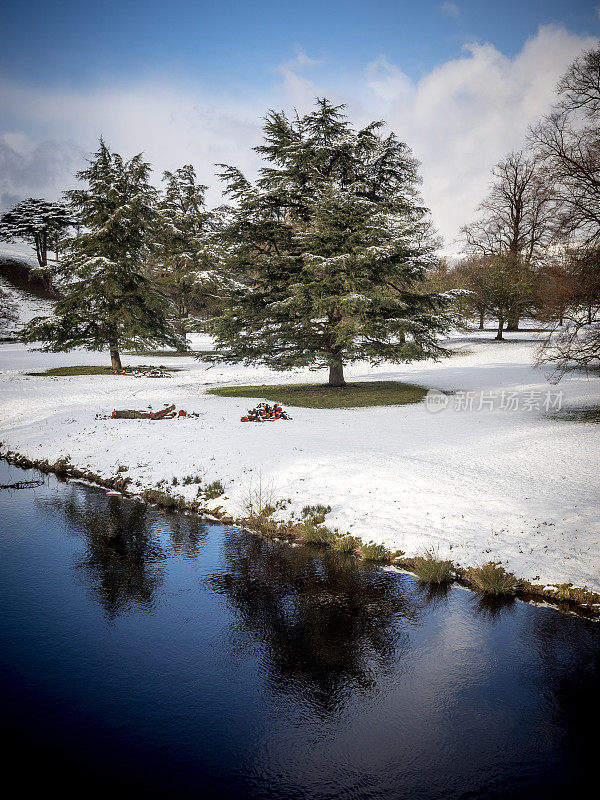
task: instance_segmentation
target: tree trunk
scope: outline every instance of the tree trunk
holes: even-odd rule
[[[43,232],[42,237],[42,258],[43,262],[42,266],[46,267],[47,265],[47,234]]]
[[[483,330],[484,328],[484,319],[485,315],[483,311],[480,311],[479,316],[479,330]]]
[[[122,366],[117,343],[110,343],[109,346],[111,361],[111,368],[114,370],[121,370]]]
[[[50,292],[54,292],[53,277],[51,270],[45,270],[41,277],[44,285],[46,289]]]
[[[341,358],[338,358],[335,363],[330,364],[329,377],[329,386],[336,387],[342,387],[346,385],[345,383],[343,371],[343,363]]]
[[[185,339],[186,335],[186,328],[183,319],[180,317],[175,320],[174,326],[176,331],[179,335]],[[184,352],[186,348],[182,345],[178,345],[177,350],[179,352]]]
[[[515,312],[509,314],[507,318],[507,322],[506,331],[519,331],[519,312]]]
[[[503,340],[503,332],[504,318],[499,316],[498,321],[498,326],[497,333],[495,339],[498,340]]]
[[[37,257],[40,268],[43,268],[47,266],[47,240],[45,234],[41,233],[42,234],[35,234],[34,239]]]

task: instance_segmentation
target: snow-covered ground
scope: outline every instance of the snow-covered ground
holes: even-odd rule
[[[33,245],[23,241],[17,241],[13,242],[0,242],[0,259],[13,260],[21,262],[32,268],[38,268],[39,266]],[[48,255],[51,260],[52,253],[49,253]]]
[[[15,335],[20,328],[36,316],[44,316],[52,314],[54,305],[53,301],[49,300],[44,301],[34,297],[15,287],[6,280],[0,276],[0,289],[5,297],[10,307],[16,308],[16,315],[15,320],[5,324],[4,326],[0,327],[0,336],[7,337]]]
[[[293,421],[259,425],[239,421],[253,400],[207,396],[205,389],[218,384],[274,383],[323,380],[326,374],[302,370],[283,375],[260,368],[213,366],[192,358],[125,358],[125,362],[161,363],[186,369],[169,379],[118,377],[30,377],[25,372],[61,365],[109,363],[106,353],[42,354],[13,343],[0,346],[0,438],[4,447],[36,459],[57,459],[68,454],[75,465],[111,477],[120,465],[128,465],[134,491],[155,485],[160,480],[200,473],[205,483],[220,478],[226,486],[226,498],[213,501],[234,515],[240,515],[246,492],[261,479],[276,498],[292,498],[286,514],[307,504],[322,503],[333,507],[326,524],[413,555],[432,547],[464,566],[497,559],[520,577],[545,584],[568,582],[600,591],[600,526],[598,521],[600,425],[552,419],[543,406],[562,400],[563,407],[599,405],[600,378],[572,374],[555,387],[546,382],[544,371],[532,367],[536,335],[524,332],[503,343],[493,342],[491,333],[457,337],[452,345],[463,351],[446,361],[374,368],[358,364],[346,370],[352,380],[405,380],[457,393],[446,398],[447,408],[434,412],[424,403],[406,406],[337,410],[291,409]],[[94,420],[97,412],[110,413],[113,408],[160,408],[167,402],[199,413],[201,417],[160,422],[141,420]],[[174,492],[193,499],[197,485],[173,488]],[[210,341],[197,339],[193,346],[210,349]]]

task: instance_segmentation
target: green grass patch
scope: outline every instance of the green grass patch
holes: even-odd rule
[[[395,381],[352,382],[343,387],[334,387],[318,384],[294,384],[216,387],[208,390],[210,394],[225,397],[245,397],[276,401],[288,406],[315,408],[346,408],[408,404],[422,401],[428,390],[416,385]]]
[[[600,407],[594,406],[592,407],[570,408],[572,409],[565,408],[560,411],[550,415],[550,418],[557,421],[578,422],[600,424]]]
[[[176,357],[191,357],[201,359],[205,356],[213,356],[217,351],[201,351],[189,350],[185,351],[165,350],[143,350],[139,351],[126,351],[129,353],[136,356],[157,358]]]
[[[331,506],[325,506],[321,504],[309,505],[303,507],[301,514],[304,519],[309,519],[315,524],[322,524],[324,521],[327,514],[331,512]]]
[[[77,366],[59,367],[51,368],[41,372],[31,372],[26,374],[32,376],[67,376],[114,375],[112,368],[108,366],[84,365],[75,365]],[[134,370],[146,370],[154,368],[145,364],[144,366],[128,366],[123,368]],[[168,372],[181,371],[181,369],[161,366],[160,368]]]

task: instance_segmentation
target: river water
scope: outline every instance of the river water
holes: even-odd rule
[[[114,796],[249,798],[543,798],[572,796],[597,769],[600,656],[600,625],[558,611],[517,602],[491,603],[461,588],[431,593],[412,577],[365,564],[327,550],[265,541],[234,528],[208,524],[191,515],[173,515],[95,489],[50,478],[42,488],[0,492],[1,653],[2,719],[7,736],[5,777],[14,771],[24,790],[59,789],[63,797],[108,791]],[[0,462],[0,484],[35,476]]]

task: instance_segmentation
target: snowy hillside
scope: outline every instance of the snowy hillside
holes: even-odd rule
[[[0,247],[0,265],[9,263],[13,270],[22,267],[21,287],[16,284],[0,271],[0,288],[4,302],[10,307],[14,307],[16,311],[16,320],[0,327],[0,338],[13,337],[21,327],[35,317],[48,315],[52,313],[55,301],[36,296],[36,292],[27,291],[26,271],[38,267],[38,262],[31,246],[24,243],[11,243],[1,242]]]
[[[13,286],[4,278],[0,277],[0,288],[8,303],[9,307],[12,306],[16,307],[17,318],[0,329],[0,336],[5,337],[13,337],[21,327],[32,319],[37,316],[44,316],[52,314],[54,306],[54,302],[50,300],[43,300]]]
[[[35,252],[32,246],[24,242],[0,242],[0,261],[9,260],[21,262],[32,268],[36,268],[39,266]]]

